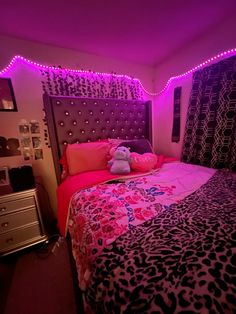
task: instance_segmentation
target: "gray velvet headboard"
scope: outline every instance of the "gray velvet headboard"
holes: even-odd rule
[[[134,139],[147,138],[152,144],[152,132],[151,101],[133,100],[98,99],[62,96],[43,95],[44,107],[52,152],[58,184],[61,180],[61,168],[59,162],[66,145],[69,143],[79,143],[99,140],[109,138]]]

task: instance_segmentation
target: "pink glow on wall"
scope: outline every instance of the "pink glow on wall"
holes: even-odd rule
[[[152,93],[145,89],[141,81],[137,78],[133,78],[127,75],[123,75],[115,74],[100,72],[95,72],[84,70],[79,70],[67,68],[60,68],[60,67],[44,65],[37,62],[32,61],[23,57],[19,55],[14,56],[10,62],[4,69],[0,71],[0,76],[6,74],[15,65],[17,61],[21,61],[28,64],[40,69],[43,69],[57,71],[63,71],[75,73],[96,75],[100,75],[108,77],[109,76],[114,76],[118,78],[124,78],[131,81],[132,80],[138,82],[145,93],[151,96],[157,96],[164,92],[170,85],[174,80],[178,79],[183,78],[191,74],[195,71],[220,59],[227,57],[236,53],[236,47],[223,52],[216,55],[196,66],[184,73],[176,76],[171,77],[167,82],[163,89],[161,91]]]

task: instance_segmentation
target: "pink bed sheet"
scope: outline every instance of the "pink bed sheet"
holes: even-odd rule
[[[110,173],[109,170],[97,170],[95,171],[83,172],[73,176],[69,176],[58,186],[57,191],[57,207],[58,227],[60,232],[62,236],[66,236],[67,232],[67,226],[69,210],[69,206],[72,195],[76,192],[84,189],[98,184],[103,183],[116,179],[116,180],[124,178],[136,177],[142,175],[146,175],[154,171],[145,172],[141,172],[133,171],[126,175],[115,175]],[[176,161],[176,158],[169,157],[162,155],[158,155],[158,160],[156,165],[155,170],[159,169],[164,163],[169,162]]]

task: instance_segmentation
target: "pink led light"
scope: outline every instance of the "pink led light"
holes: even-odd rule
[[[13,58],[10,62],[1,72],[0,70],[0,75],[1,75],[7,72],[14,64],[17,60],[20,60],[24,62],[37,67],[37,68],[41,68],[56,71],[62,71],[76,73],[80,73],[98,75],[109,76],[113,76],[121,78],[126,78],[126,79],[139,81],[139,79],[130,77],[131,76],[125,75],[114,74],[102,72],[93,72],[86,70],[79,70],[67,68],[62,68],[54,66],[43,65],[25,58],[19,55],[17,55],[13,57]]]
[[[163,89],[160,92],[156,93],[150,93],[150,95],[158,96],[159,95],[165,91],[169,86],[172,81],[176,79],[185,77],[190,74],[194,72],[196,70],[202,67],[211,62],[221,58],[224,56],[235,53],[236,52],[236,48],[233,48],[216,55],[200,64],[191,69],[184,73],[176,76],[171,77],[167,82]]]
[[[157,96],[164,92],[169,86],[173,80],[185,77],[190,74],[191,74],[196,70],[205,66],[205,65],[210,63],[227,55],[232,54],[236,52],[236,48],[233,48],[218,54],[203,62],[182,74],[171,77],[166,83],[163,89],[159,92],[154,93],[150,92],[146,89],[145,88],[142,83],[138,78],[133,78],[127,75],[114,74],[102,72],[93,72],[85,70],[78,70],[67,68],[61,68],[53,66],[43,65],[25,58],[19,55],[14,56],[12,60],[10,62],[4,69],[0,71],[0,75],[4,74],[10,70],[17,60],[20,60],[26,63],[38,67],[36,68],[41,68],[56,71],[63,71],[75,73],[80,73],[96,75],[109,76],[114,76],[120,78],[124,78],[131,81],[136,81],[138,82],[145,93],[151,96]]]

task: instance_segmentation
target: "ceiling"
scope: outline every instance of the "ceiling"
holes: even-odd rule
[[[145,65],[154,66],[195,39],[235,13],[235,0],[56,0],[41,0],[37,1],[31,0],[1,0],[0,19],[0,34],[66,48],[74,49],[79,51],[132,62]]]

